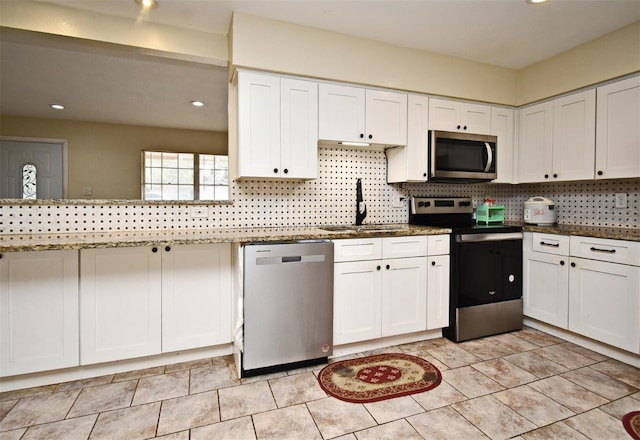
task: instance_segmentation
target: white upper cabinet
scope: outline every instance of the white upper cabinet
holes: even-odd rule
[[[593,89],[559,98],[553,101],[554,107],[552,170],[553,179],[560,181],[594,179],[595,123],[595,91]]]
[[[514,156],[514,110],[509,108],[491,107],[491,135],[497,136],[497,178],[491,182],[498,183],[516,183]]]
[[[627,178],[640,177],[640,76],[598,87],[597,92],[596,162],[595,168],[596,174],[595,179]]]
[[[545,102],[524,108],[519,110],[518,174],[518,182],[523,183],[544,181],[549,179],[549,173],[552,166],[553,115],[553,102]]]
[[[408,99],[407,140],[406,147],[388,149],[386,153],[387,157],[387,179],[388,183],[404,182],[423,182],[427,180],[428,172],[428,128],[429,100],[428,96],[409,94]]]
[[[472,133],[477,134],[490,134],[491,130],[491,107],[487,105],[478,104],[434,98],[429,98],[429,129],[434,130],[455,131]]]
[[[237,110],[237,115],[231,115],[231,122],[236,125],[237,139],[231,141],[231,145],[235,140],[237,151],[231,151],[233,178],[252,177],[273,178],[310,179],[317,178],[318,172],[317,144],[318,136],[318,110],[317,83],[253,72],[239,71],[237,81]]]
[[[519,110],[518,176],[518,183],[534,182],[566,181],[594,179],[595,124],[595,90],[590,90],[572,94],[550,101],[530,106]]]
[[[407,145],[407,94],[334,84],[322,83],[319,86],[319,138],[326,141],[343,142],[363,142],[387,145]]]

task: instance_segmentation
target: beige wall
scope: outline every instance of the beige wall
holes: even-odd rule
[[[438,54],[390,45],[313,28],[241,14],[234,14],[230,33],[232,37],[230,53],[230,63],[237,67],[243,67],[385,87],[504,104],[515,104],[517,95],[517,72],[509,69]]]
[[[121,125],[8,116],[0,116],[0,135],[7,136],[66,139],[68,143],[69,169],[69,198],[75,199],[88,198],[82,194],[83,187],[92,187],[94,193],[90,198],[99,199],[140,199],[141,165],[140,161],[142,149],[152,149],[213,154],[227,154],[227,133]]]
[[[4,27],[84,39],[100,43],[117,44],[127,48],[135,48],[142,51],[146,54],[222,66],[226,66],[228,60],[226,35],[207,33],[146,22],[133,23],[130,19],[104,15],[42,2],[24,1],[0,1],[0,26]]]
[[[518,74],[518,97],[517,104],[521,105],[573,90],[591,85],[613,78],[640,71],[640,21],[626,27],[521,70]]]

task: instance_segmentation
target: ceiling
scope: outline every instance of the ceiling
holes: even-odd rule
[[[159,5],[144,18],[148,21],[219,34],[226,34],[233,11],[310,26],[392,44],[445,54],[515,69],[520,69],[640,20],[640,0],[551,0],[546,4],[530,5],[522,0],[178,0],[157,0]],[[106,47],[89,47],[62,39],[58,42],[4,32],[0,36],[0,109],[2,113],[196,129],[227,130],[227,100],[226,69],[213,66],[125,54]],[[133,0],[39,0],[108,15],[138,19],[139,9]],[[42,103],[64,102],[68,108],[56,114]],[[201,108],[193,108],[188,102],[195,99],[202,99],[208,104]]]

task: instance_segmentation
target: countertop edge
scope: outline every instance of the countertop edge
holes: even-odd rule
[[[452,229],[447,228],[411,225],[398,230],[376,231],[327,231],[317,227],[299,228],[268,228],[184,230],[180,231],[171,230],[163,231],[135,231],[104,233],[73,233],[0,235],[0,252],[13,252],[55,250],[67,250],[130,247],[231,243],[268,242],[284,242],[306,240],[369,238],[374,237],[393,237],[450,234]]]

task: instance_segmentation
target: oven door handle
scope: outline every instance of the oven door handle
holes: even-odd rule
[[[455,234],[455,241],[458,243],[473,242],[496,241],[519,240],[523,239],[523,232],[511,232],[509,233],[502,233],[468,234]]]
[[[487,153],[488,158],[486,166],[484,170],[485,173],[489,172],[493,162],[493,153],[491,147],[488,142],[485,142],[485,146]]]

